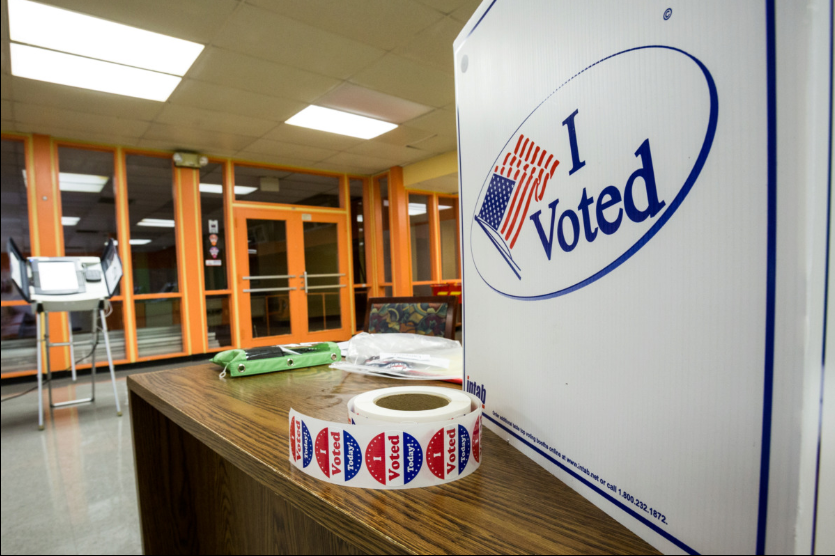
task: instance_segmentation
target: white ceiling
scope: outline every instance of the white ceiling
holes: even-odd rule
[[[128,1],[98,0],[45,0],[41,2],[207,45],[205,49],[165,104],[13,77],[9,73],[9,38],[6,0],[2,0],[2,130],[42,133],[64,138],[164,150],[187,149],[224,157],[366,174],[421,160],[456,149],[452,42],[478,5],[480,0],[158,0]],[[284,121],[310,103],[348,110],[401,124],[397,129],[369,141],[286,125]]]

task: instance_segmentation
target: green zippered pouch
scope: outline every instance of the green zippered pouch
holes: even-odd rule
[[[236,349],[224,351],[216,354],[211,360],[215,364],[222,366],[224,370],[221,376],[228,376],[232,378],[329,364],[341,360],[341,351],[337,344],[332,342],[325,342],[311,345],[290,345],[245,349]]]

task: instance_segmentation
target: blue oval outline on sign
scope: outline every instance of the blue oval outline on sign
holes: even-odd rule
[[[718,118],[718,96],[716,86],[710,71],[698,58],[681,49],[663,45],[648,45],[624,50],[606,57],[588,66],[565,81],[536,106],[532,112],[523,120],[503,146],[490,168],[494,167],[512,139],[533,114],[552,96],[564,86],[589,69],[617,56],[631,52],[647,49],[665,49],[683,54],[695,62],[702,71],[708,85],[710,101],[710,111],[705,139],[694,166],[675,198],[651,228],[631,247],[611,263],[591,276],[573,285],[551,293],[534,296],[519,296],[502,292],[487,281],[482,274],[475,259],[471,242],[470,253],[476,270],[483,281],[492,289],[503,296],[524,301],[530,301],[550,299],[571,293],[593,283],[614,270],[640,250],[663,227],[676,211],[692,188],[698,178],[710,152],[715,135]],[[489,172],[476,199],[481,199],[485,187],[489,184]],[[476,218],[472,219],[470,234],[472,238]]]

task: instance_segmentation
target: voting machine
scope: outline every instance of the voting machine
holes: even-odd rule
[[[121,415],[105,313],[110,310],[109,300],[116,291],[123,273],[116,243],[113,239],[108,241],[101,257],[32,257],[24,258],[13,240],[9,238],[8,247],[11,278],[21,296],[32,305],[37,324],[37,364],[39,429],[43,430],[43,398],[42,394],[44,363],[46,372],[50,407],[55,408],[95,401],[96,348],[99,340],[99,320],[116,402],[117,415]],[[50,343],[49,313],[92,311],[92,330],[90,342],[84,342],[91,346],[91,397],[58,403],[52,401],[51,374],[49,347],[69,347],[72,379],[76,381],[76,368],[75,347],[82,344],[74,344],[70,323],[68,342]]]

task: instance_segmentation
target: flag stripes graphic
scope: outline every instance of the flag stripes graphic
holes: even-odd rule
[[[528,212],[532,200],[542,201],[548,182],[553,176],[559,161],[529,138],[520,134],[513,150],[506,152],[500,165],[496,165],[489,187],[476,219],[519,278],[520,269],[513,260],[511,252],[517,241]]]

